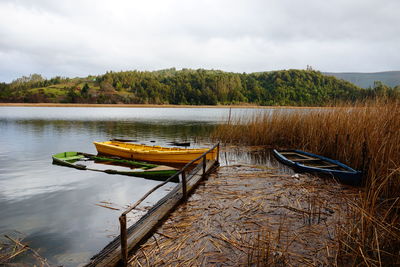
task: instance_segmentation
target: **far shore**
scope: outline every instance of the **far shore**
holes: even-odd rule
[[[311,107],[289,106],[270,106],[246,105],[181,105],[159,104],[161,105],[153,104],[89,104],[67,103],[0,103],[0,107],[3,106],[28,107],[92,107],[123,108],[238,108],[261,109],[300,109],[327,108],[325,107]]]

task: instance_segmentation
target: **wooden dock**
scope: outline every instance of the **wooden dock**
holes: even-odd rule
[[[121,235],[117,237],[104,248],[96,255],[92,257],[90,261],[85,267],[104,266],[126,266],[128,253],[133,252],[139,247],[168,216],[179,204],[182,201],[186,201],[187,197],[199,183],[203,179],[219,166],[219,143],[201,156],[188,164],[179,172],[176,175],[180,175],[181,181],[173,190],[160,200],[140,219],[126,230],[126,214],[132,210],[145,199],[148,195],[175,176],[170,177],[168,180],[147,193],[144,197],[124,212],[119,218],[121,227]],[[206,155],[217,149],[217,156],[216,160],[206,160]],[[186,170],[193,166],[201,158],[201,162],[188,172]]]

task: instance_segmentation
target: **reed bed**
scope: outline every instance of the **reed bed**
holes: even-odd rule
[[[301,266],[327,266],[336,261],[338,246],[333,240],[336,234],[335,227],[341,219],[341,214],[347,212],[343,204],[344,199],[357,197],[357,190],[350,188],[343,190],[342,186],[330,181],[318,180],[305,175],[287,179],[294,174],[282,174],[277,170],[241,165],[233,165],[219,168],[218,173],[212,175],[191,195],[186,203],[181,205],[131,257],[129,261],[130,266]]]
[[[4,235],[0,237],[0,266],[20,266],[22,267],[27,266],[50,267],[50,266],[46,258],[42,257],[37,251],[33,249],[28,245],[23,242],[23,238],[17,236],[17,234],[13,234],[16,236]],[[19,257],[23,257],[23,260],[20,260]],[[19,232],[18,235],[22,235]],[[24,263],[28,261],[29,263]]]
[[[352,214],[347,218],[351,221],[344,226],[338,226],[340,233],[339,239],[341,256],[345,258],[351,258],[354,265],[363,264],[370,266],[400,265],[400,150],[400,102],[391,102],[378,101],[371,103],[358,104],[351,106],[303,110],[273,110],[269,112],[265,112],[253,117],[233,118],[216,130],[213,137],[226,143],[232,143],[246,145],[261,145],[270,147],[300,149],[337,159],[351,166],[364,172],[364,185],[360,200],[348,204]]]

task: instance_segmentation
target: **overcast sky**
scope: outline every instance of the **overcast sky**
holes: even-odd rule
[[[0,0],[0,81],[9,82],[23,75],[38,73],[48,78],[56,76],[81,77],[91,74],[101,74],[109,70],[155,70],[169,67],[218,69],[236,72],[253,72],[294,68],[303,69],[308,65],[320,71],[345,72],[371,72],[391,70],[400,70],[400,0],[333,0],[329,1],[313,0],[165,0],[67,0],[63,1],[47,0]]]

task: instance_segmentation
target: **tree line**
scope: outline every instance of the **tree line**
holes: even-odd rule
[[[188,69],[177,70],[173,68],[159,71],[138,71],[110,72],[97,76],[89,76],[85,78],[72,78],[58,77],[47,79],[38,74],[22,77],[10,83],[0,83],[0,102],[7,102],[100,103],[110,104],[114,103],[137,104],[183,104],[196,105],[239,104],[247,103],[261,105],[289,105],[312,106],[328,105],[338,102],[344,102],[354,101],[377,97],[400,99],[400,86],[392,87],[387,86],[380,82],[376,82],[373,88],[363,89],[349,82],[330,76],[323,75],[321,72],[310,69],[304,70],[287,70],[253,73],[237,73],[200,69],[196,70]]]

